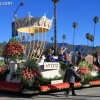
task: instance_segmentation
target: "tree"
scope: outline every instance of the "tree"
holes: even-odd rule
[[[74,29],[73,40],[73,52],[75,53],[74,41],[75,35],[75,30],[77,26],[78,26],[76,22],[75,23],[74,21],[72,25]]]
[[[57,22],[57,18],[56,20],[57,15],[56,17],[57,13],[57,9],[56,4],[60,1],[58,0],[52,0],[53,3],[54,1],[54,43],[55,49],[54,47],[55,56],[57,56],[57,27],[56,29],[57,23],[56,25]]]
[[[53,44],[54,38],[55,37],[51,37],[51,40]]]
[[[88,41],[89,41],[91,37],[90,33],[86,33],[87,45],[87,52],[88,50],[88,45],[89,45]]]
[[[62,36],[63,40],[63,44],[65,39],[66,39],[66,35],[64,35]]]
[[[94,23],[94,33],[93,37],[95,38],[95,30],[96,24],[99,20],[99,19],[96,15],[93,19]],[[94,39],[93,41],[93,48],[94,46]],[[93,58],[93,63],[94,61],[94,56]]]
[[[95,30],[96,24],[99,20],[99,19],[96,15],[93,19],[94,23],[94,35],[93,35],[95,39]],[[94,40],[93,42],[93,48],[94,46]]]
[[[91,37],[90,33],[86,33],[87,45],[88,47],[88,39],[89,41]]]
[[[92,36],[95,36],[95,30],[96,24],[99,20],[99,19],[96,15],[93,19],[94,23],[94,35]]]
[[[94,36],[90,35],[91,47],[92,45],[93,40],[94,42]]]

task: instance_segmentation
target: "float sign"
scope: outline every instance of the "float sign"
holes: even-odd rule
[[[44,69],[60,69],[60,65],[59,62],[44,62]]]

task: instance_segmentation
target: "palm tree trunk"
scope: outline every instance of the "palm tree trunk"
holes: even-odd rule
[[[88,52],[88,38],[87,40],[87,54]]]
[[[94,35],[93,36],[94,36],[94,38],[95,38],[95,26],[96,26],[96,23],[94,24]],[[93,46],[94,46],[94,41],[93,41]],[[95,40],[95,39],[94,39]]]
[[[54,43],[55,49],[54,47],[55,56],[57,56],[57,30],[56,27],[57,29],[56,22],[56,12],[57,14],[56,2],[54,2]]]
[[[93,37],[94,36],[93,44],[93,48],[94,50],[94,46],[95,34],[95,30],[96,22],[94,25],[94,33]],[[94,55],[93,57],[93,64],[94,62]],[[92,49],[92,51],[93,51],[93,50]],[[95,53],[95,52],[94,51],[94,53]]]
[[[75,32],[75,27],[74,29],[73,40],[73,53],[75,53],[75,48],[74,44]]]

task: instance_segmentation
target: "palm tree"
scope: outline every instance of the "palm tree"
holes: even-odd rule
[[[55,37],[51,37],[51,40],[53,44],[54,38]]]
[[[96,24],[99,20],[99,19],[96,15],[93,19],[94,23],[94,33],[93,37],[95,38],[95,30]],[[94,46],[94,39],[93,41],[93,48]],[[94,61],[94,56],[93,58],[93,63]]]
[[[87,54],[88,52],[88,47],[89,43],[88,42],[90,39],[90,33],[86,33],[87,45]]]
[[[66,39],[66,35],[64,35],[62,36],[63,40],[63,44],[65,39]]]
[[[57,34],[56,21],[57,23],[56,19],[57,15],[56,17],[57,13],[57,9],[56,4],[60,1],[58,0],[52,0],[53,3],[54,1],[54,44],[55,48],[54,49],[55,55],[57,55]]]
[[[88,45],[88,39],[89,41],[91,37],[90,33],[86,33],[87,45],[88,47],[89,43]]]
[[[93,35],[95,39],[95,30],[96,24],[99,20],[99,19],[96,15],[93,19],[94,23],[94,35]],[[93,42],[93,48],[94,46],[94,40]]]
[[[90,39],[91,43],[91,47],[92,47],[92,43],[94,40],[94,38],[91,34]]]
[[[94,36],[92,34],[90,37],[91,45],[92,48],[92,43],[94,40]],[[92,51],[92,55],[94,55],[93,52],[93,48]],[[93,63],[94,61],[94,56],[93,58]]]
[[[75,35],[75,30],[77,26],[78,26],[76,22],[75,23],[74,21],[72,25],[74,29],[73,40],[73,52],[75,53],[74,41]]]

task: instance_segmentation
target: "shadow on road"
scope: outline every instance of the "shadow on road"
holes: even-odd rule
[[[0,91],[0,97],[7,97],[11,98],[9,97],[14,98],[30,98],[34,96],[35,95],[39,95],[37,94],[25,94],[12,92],[7,91],[9,92],[5,91]]]
[[[85,98],[89,98],[90,97],[92,99],[92,96],[93,98],[99,98],[100,99],[100,96],[99,95],[77,95],[77,96],[72,96],[72,95],[69,95],[69,97],[65,97],[65,95],[62,92],[60,93],[59,92],[57,93],[57,92],[55,93],[22,94],[22,93],[14,93],[14,92],[0,91],[0,97],[9,97],[9,98],[30,98],[31,99],[39,98],[40,99],[40,98],[45,98],[45,99],[51,98],[51,100],[53,99],[58,99],[58,100],[66,100],[67,99],[67,100],[88,100],[88,99],[85,99]],[[82,99],[83,97],[84,99]],[[86,97],[84,98],[84,97]]]

